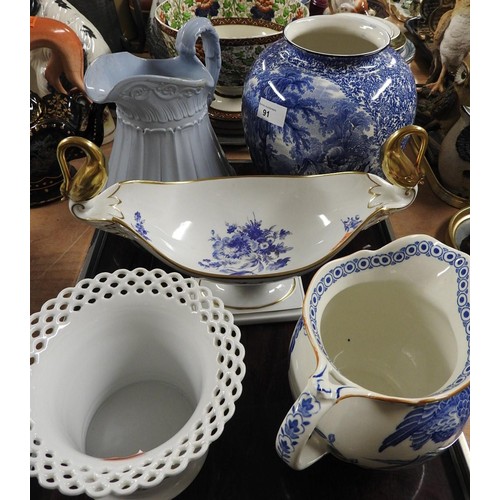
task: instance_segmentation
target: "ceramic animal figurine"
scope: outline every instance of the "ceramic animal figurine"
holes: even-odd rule
[[[105,107],[101,104],[93,103],[87,97],[83,78],[84,66],[84,53],[81,41],[72,29],[56,19],[30,16],[30,47],[34,50],[48,50],[49,57],[44,76],[54,90],[40,94],[30,90],[30,206],[37,206],[60,198],[59,189],[63,179],[56,158],[56,151],[59,141],[68,136],[79,136],[87,138],[100,145],[103,141],[104,133],[103,116]],[[81,157],[81,151],[74,148],[68,155],[73,159]],[[67,90],[64,83],[72,88]]]
[[[448,74],[454,75],[457,70],[470,50],[470,0],[457,0],[454,8],[448,11],[441,16],[434,34],[434,42],[438,51],[441,64],[441,70],[435,82],[428,82],[431,92],[443,92],[445,87],[445,81]]]
[[[83,48],[84,56],[84,73],[89,65],[99,56],[112,52],[110,47],[103,36],[91,21],[84,15],[69,0],[32,0],[30,4],[30,15],[39,18],[49,18],[60,22],[66,25],[74,31],[80,40]],[[30,89],[41,97],[52,91],[45,77],[46,66],[51,56],[51,50],[47,47],[41,47],[30,51]],[[114,139],[115,123],[110,109],[105,107],[102,118],[104,127],[102,144],[108,143]]]
[[[100,55],[111,52],[110,48],[95,26],[70,3],[64,0],[38,0],[31,10],[31,15],[40,18],[49,18],[60,22],[66,25],[74,31],[80,40],[85,54],[84,72],[89,64]],[[49,92],[46,80],[44,76],[46,66],[50,58],[50,49],[46,47],[30,51],[30,62],[32,74],[30,84],[33,91],[42,96]]]
[[[82,92],[85,92],[85,85],[83,80],[84,62],[84,53],[82,49],[81,41],[73,30],[62,22],[49,18],[43,18],[34,16],[30,16],[30,50],[45,48],[49,49],[49,58],[43,76],[52,87],[59,92],[64,93],[68,93],[60,79],[64,75],[69,82]]]
[[[438,165],[439,175],[444,187],[455,194],[465,198],[470,198],[470,73],[469,58],[468,56],[457,73],[454,83],[460,106],[460,116],[445,136],[441,144],[438,159]]]

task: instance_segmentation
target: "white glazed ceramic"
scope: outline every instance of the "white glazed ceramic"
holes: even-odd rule
[[[427,235],[412,235],[394,241],[376,251],[363,250],[325,264],[315,274],[305,295],[302,318],[297,323],[290,345],[289,384],[296,401],[282,422],[276,438],[276,448],[282,459],[294,469],[305,469],[327,453],[365,468],[390,469],[417,464],[436,456],[457,440],[469,416],[470,352],[469,256]]]
[[[311,176],[232,176],[183,182],[161,182],[129,181],[116,183],[101,191],[106,182],[106,166],[103,154],[94,144],[77,137],[65,139],[58,146],[58,160],[66,179],[61,191],[70,201],[70,209],[75,217],[95,227],[133,239],[168,265],[188,275],[215,282],[214,293],[232,307],[256,308],[270,305],[282,300],[293,292],[294,281],[279,287],[278,282],[306,273],[331,258],[362,230],[386,218],[390,213],[407,208],[416,197],[421,174],[418,167],[427,141],[422,142],[415,166],[401,151],[401,142],[415,131],[427,138],[424,129],[412,126],[393,135],[383,153],[385,170],[395,175],[392,184],[372,174],[357,172]],[[66,151],[73,146],[83,148],[88,160],[73,179],[65,157]],[[260,290],[238,289],[221,285],[257,285]]]
[[[195,2],[186,2],[175,0],[166,0],[156,7],[155,21],[162,33],[167,50],[172,56],[176,55],[175,42],[178,31],[189,18],[202,16],[209,18],[219,35],[222,63],[216,93],[222,97],[231,98],[241,97],[245,77],[258,55],[269,45],[280,39],[284,28],[289,22],[308,15],[308,8],[299,0],[278,0],[268,4],[258,1],[238,1],[216,2],[211,0],[203,4]]]
[[[177,181],[228,175],[233,175],[234,171],[225,156],[209,120],[208,109],[220,71],[220,49],[215,31],[211,23],[205,18],[193,18],[182,27],[176,40],[179,55],[174,58],[159,60],[142,58],[126,52],[115,53],[102,56],[92,63],[85,74],[85,84],[89,97],[99,103],[116,103],[117,125],[114,142],[109,161],[109,185],[122,180],[134,180]],[[197,38],[201,36],[206,54],[205,65],[196,57],[195,46]]]
[[[140,268],[99,274],[95,278],[82,280],[73,288],[64,289],[55,299],[47,301],[39,312],[32,315],[30,332],[31,394],[30,453],[31,473],[44,488],[59,490],[64,495],[87,495],[92,498],[174,498],[192,482],[203,465],[211,443],[220,437],[226,423],[234,414],[236,401],[241,395],[245,366],[243,362],[244,348],[240,342],[240,331],[234,324],[232,315],[209,290],[175,273]]]

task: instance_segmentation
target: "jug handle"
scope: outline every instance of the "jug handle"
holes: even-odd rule
[[[382,148],[381,154],[382,158],[382,170],[389,181],[393,184],[408,190],[422,183],[425,176],[424,170],[421,165],[428,143],[428,135],[425,129],[417,125],[409,125],[394,132],[385,142]],[[410,160],[405,152],[405,145],[410,136],[415,136],[420,138],[420,142],[418,146],[418,150],[415,161]]]
[[[300,394],[282,422],[276,437],[275,445],[278,455],[292,468],[296,470],[302,470],[312,465],[331,450],[328,440],[321,437],[314,431],[321,420],[337,402],[348,397],[365,395],[363,391],[355,387],[338,385],[330,381],[328,377],[328,365],[322,365],[308,380],[306,387]]]
[[[218,34],[212,24],[207,18],[201,17],[193,18],[181,27],[177,35],[176,40],[176,50],[179,55],[187,60],[196,61],[197,64],[202,64],[196,54],[196,43],[198,38],[201,37],[205,59],[205,65],[213,79],[213,87],[210,99],[213,99],[213,93],[219,77],[221,65],[221,53]]]
[[[61,194],[63,199],[69,199],[74,202],[80,202],[90,200],[102,191],[108,179],[106,159],[100,148],[88,139],[78,136],[70,136],[60,141],[57,148],[56,154],[59,165],[63,175],[63,182],[60,188]],[[71,178],[70,168],[66,156],[68,149],[73,147],[81,149],[85,154],[85,163],[76,171],[78,172]]]

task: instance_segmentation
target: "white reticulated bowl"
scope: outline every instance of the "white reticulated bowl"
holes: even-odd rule
[[[139,268],[99,274],[95,278],[82,280],[75,287],[65,289],[54,299],[47,301],[39,312],[31,316],[30,341],[31,384],[30,475],[37,477],[42,487],[59,490],[64,495],[87,495],[92,498],[172,498],[185,489],[194,479],[202,467],[211,443],[220,437],[226,423],[234,414],[236,401],[241,395],[245,366],[243,362],[244,350],[232,314],[225,309],[221,301],[191,278],[183,278],[180,274]]]

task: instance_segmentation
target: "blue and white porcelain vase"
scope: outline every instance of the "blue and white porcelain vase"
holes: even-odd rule
[[[365,14],[342,13],[328,16],[314,16],[294,21],[285,28],[284,37],[262,52],[246,78],[242,101],[242,116],[245,139],[254,165],[260,173],[302,175],[347,171],[371,172],[384,178],[379,158],[382,145],[393,132],[413,123],[416,110],[416,84],[411,70],[399,53],[390,47],[390,35],[381,21]]]

